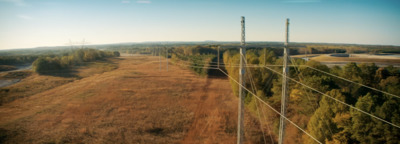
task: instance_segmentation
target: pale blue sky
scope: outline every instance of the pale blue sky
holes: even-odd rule
[[[26,48],[42,46],[53,46],[66,45],[70,40],[74,42],[85,40],[91,44],[99,44],[129,42],[160,41],[202,41],[206,40],[225,41],[240,41],[240,16],[246,16],[246,41],[284,41],[285,18],[290,18],[290,41],[297,42],[318,42],[341,43],[372,44],[400,45],[400,1],[396,0],[137,0],[0,0],[0,49],[19,48]]]

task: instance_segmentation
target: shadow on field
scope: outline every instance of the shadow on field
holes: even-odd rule
[[[228,77],[218,69],[208,69],[208,73],[207,71],[208,76],[206,77],[211,78],[219,78],[224,79]],[[212,60],[213,64],[212,63],[210,67],[213,68],[218,68],[217,63],[217,57],[216,57]],[[220,69],[224,71],[225,73],[226,71],[225,67],[222,67],[224,64],[222,60],[222,57],[220,60]]]
[[[71,78],[75,77],[79,78],[86,77],[91,75],[91,73],[101,73],[117,69],[119,64],[115,62],[115,60],[119,61],[124,59],[120,58],[110,58],[108,59],[103,59],[90,62],[84,62],[68,68],[61,69],[55,70],[51,70],[43,71],[38,74],[42,75],[53,76],[67,78]],[[82,75],[82,69],[91,69],[90,73],[86,73],[89,75]]]
[[[43,75],[51,76],[62,77],[67,78],[78,77],[77,73],[79,73],[75,70],[71,69],[63,69],[61,70],[50,70],[41,72],[38,74]]]

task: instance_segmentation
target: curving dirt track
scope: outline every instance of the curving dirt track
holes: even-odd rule
[[[165,68],[165,60],[163,61],[161,70],[159,70],[158,57],[144,56],[125,56],[116,61],[119,65],[118,69],[78,80],[31,96],[13,101],[0,106],[0,143],[236,143],[237,99],[232,93],[229,82],[226,78],[201,78],[189,70],[173,65],[169,65],[169,72]],[[262,137],[258,122],[247,113],[245,131],[246,143],[259,143]]]

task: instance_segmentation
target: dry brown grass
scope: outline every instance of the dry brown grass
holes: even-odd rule
[[[168,73],[164,68],[164,63],[162,72],[158,70],[158,57],[138,56],[124,57],[118,62],[119,66],[116,70],[94,75],[74,81],[52,89],[41,92],[29,97],[22,98],[0,106],[0,143],[235,143],[236,139],[237,107],[237,98],[233,96],[229,83],[227,79],[203,78],[197,76],[189,70],[184,70],[176,66],[170,65]],[[258,122],[247,114],[246,121],[246,143],[259,143],[262,138],[258,126]]]
[[[28,97],[41,92],[63,85],[82,78],[90,76],[96,74],[100,74],[104,72],[113,70],[117,68],[117,64],[115,62],[119,60],[115,58],[113,59],[109,59],[109,61],[104,61],[90,62],[83,66],[75,66],[72,70],[66,71],[57,71],[57,73],[53,75],[40,75],[29,70],[12,72],[2,73],[0,75],[0,79],[22,79],[21,81],[13,85],[1,88],[0,89],[0,105],[6,103],[13,101],[20,98]]]

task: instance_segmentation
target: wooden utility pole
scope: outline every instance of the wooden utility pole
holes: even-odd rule
[[[166,65],[167,71],[169,70],[168,67],[168,48],[166,46],[166,63],[167,61]]]
[[[239,83],[242,85],[239,85],[239,94],[238,113],[238,123],[237,140],[237,144],[242,144],[243,142],[244,136],[244,103],[245,93],[243,86],[245,86],[245,79],[244,81],[245,75],[245,60],[246,55],[245,38],[245,17],[242,16],[241,19],[241,39],[240,56],[240,60],[239,79]]]
[[[306,47],[305,54],[305,58],[306,56],[305,60],[308,61],[308,57],[307,53],[309,52],[307,52],[308,50]]]
[[[220,46],[217,46],[217,52],[218,50],[217,55],[217,61],[218,65],[217,63],[218,68],[220,68]]]
[[[266,48],[264,48],[264,66],[266,66]]]
[[[288,91],[288,83],[287,78],[289,71],[289,69],[287,65],[288,64],[289,56],[289,50],[288,46],[289,36],[289,19],[286,19],[286,39],[284,45],[283,65],[282,87],[281,109],[280,125],[279,134],[279,144],[283,144],[285,131],[285,120],[286,106],[288,100],[289,102]]]

